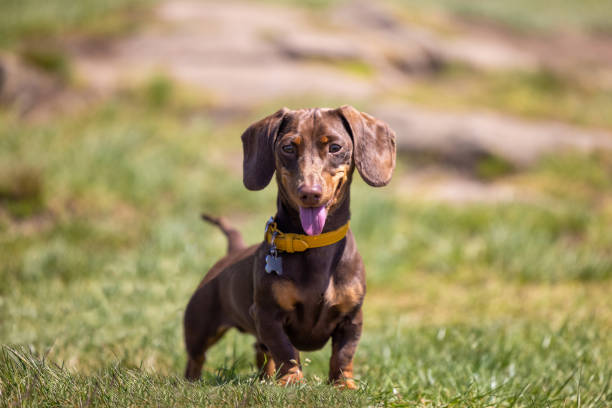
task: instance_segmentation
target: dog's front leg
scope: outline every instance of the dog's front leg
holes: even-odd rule
[[[255,313],[255,322],[259,340],[265,345],[271,354],[275,362],[278,373],[278,380],[280,384],[285,385],[293,383],[300,382],[303,378],[299,361],[299,353],[292,344],[284,330],[280,311],[270,312],[264,311],[257,309]]]
[[[362,311],[360,307],[354,314],[354,315],[343,320],[337,327],[332,334],[332,354],[330,360],[329,382],[340,388],[354,389],[358,388],[353,379],[353,358],[358,344],[362,329]]]

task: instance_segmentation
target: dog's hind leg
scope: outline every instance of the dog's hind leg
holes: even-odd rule
[[[188,360],[185,374],[186,380],[195,381],[200,378],[203,365],[206,359],[206,351],[213,345],[218,342],[228,329],[227,327],[219,326],[216,332],[213,336],[209,337],[203,341],[196,343],[189,344],[186,338],[188,353]]]
[[[188,359],[185,375],[186,379],[193,381],[200,379],[202,368],[206,358],[206,351],[219,340],[230,327],[223,323],[220,318],[220,311],[215,306],[214,291],[207,286],[200,288],[195,292],[190,301],[185,312],[184,321],[184,333]]]

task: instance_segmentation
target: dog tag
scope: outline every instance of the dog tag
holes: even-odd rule
[[[266,256],[265,261],[266,261],[265,270],[268,273],[275,273],[280,276],[282,273],[282,258],[278,256],[278,251],[274,242],[279,232],[275,231],[272,236],[271,247],[268,255]],[[266,226],[266,231],[267,231],[269,223],[273,220],[272,217]]]
[[[280,276],[281,274],[282,276],[282,258],[278,256],[272,254],[268,254],[265,259],[266,263],[265,267],[265,271],[268,273],[275,273]]]

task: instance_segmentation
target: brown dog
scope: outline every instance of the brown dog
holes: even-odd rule
[[[349,106],[336,109],[309,109],[294,111],[284,108],[249,127],[242,135],[244,153],[243,182],[249,190],[260,190],[268,185],[275,171],[278,185],[277,214],[267,225],[264,243],[245,248],[240,234],[220,219],[204,216],[209,221],[218,225],[228,236],[229,244],[228,254],[214,265],[204,278],[188,304],[184,318],[185,341],[188,354],[186,377],[192,380],[199,378],[207,349],[217,342],[228,329],[233,327],[256,336],[256,359],[263,375],[272,376],[277,373],[281,385],[302,380],[299,352],[320,349],[332,338],[329,381],[341,387],[354,388],[352,360],[362,331],[362,304],[366,290],[364,266],[348,224],[350,216],[349,205],[349,191],[354,167],[370,186],[383,186],[389,182],[395,165],[395,135],[386,124]]]

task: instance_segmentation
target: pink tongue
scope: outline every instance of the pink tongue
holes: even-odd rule
[[[326,220],[327,211],[324,205],[320,207],[310,207],[306,208],[304,207],[300,207],[300,218],[302,226],[307,235],[316,235],[321,234]]]

